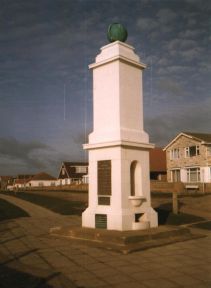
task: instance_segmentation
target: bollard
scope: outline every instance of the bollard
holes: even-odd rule
[[[172,198],[173,202],[173,206],[172,204],[173,208],[173,212],[174,214],[178,214],[179,213],[178,208],[178,195],[177,191],[173,191],[173,200]]]

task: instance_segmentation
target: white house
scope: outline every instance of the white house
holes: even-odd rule
[[[44,172],[42,172],[33,176],[27,183],[27,187],[38,187],[51,186],[55,186],[57,181],[56,178]]]
[[[87,180],[88,168],[88,163],[86,162],[63,162],[60,169],[58,179],[58,185],[68,185],[74,183],[84,183],[86,182],[83,182]]]

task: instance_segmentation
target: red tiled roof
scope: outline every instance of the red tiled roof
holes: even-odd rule
[[[5,181],[12,180],[15,178],[11,176],[0,176],[0,180]]]
[[[30,179],[15,179],[15,184],[24,184],[30,181]]]
[[[17,179],[28,179],[33,177],[35,175],[29,174],[19,174],[18,176],[17,174]]]
[[[56,180],[56,178],[52,176],[47,173],[43,172],[42,172],[40,173],[39,173],[33,176],[30,180]]]
[[[150,149],[150,172],[166,172],[167,168],[166,167],[166,153],[161,149],[163,148],[153,148],[155,149]]]

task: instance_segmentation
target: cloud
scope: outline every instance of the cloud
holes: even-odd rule
[[[205,29],[197,29],[191,30],[192,29],[187,29],[182,31],[178,34],[180,38],[184,38],[187,39],[199,37],[205,33],[206,33]]]
[[[178,38],[180,37],[173,39],[169,42],[164,44],[164,48],[171,57],[175,59],[176,56],[179,61],[188,62],[189,62],[193,60],[201,60],[201,55],[204,53],[205,49],[204,44],[199,41],[190,39],[188,39]]]
[[[176,50],[187,49],[197,46],[197,42],[193,40],[185,39],[175,38],[177,39],[174,39],[167,44],[167,49],[170,50]]]
[[[164,24],[164,25],[168,24],[173,21],[177,18],[177,12],[176,14],[173,10],[169,9],[160,9],[157,14],[157,17],[160,24]]]
[[[204,101],[200,101],[197,103],[190,101],[185,104],[184,102],[179,105],[174,105],[174,107],[168,107],[168,103],[162,103],[165,108],[163,113],[157,116],[153,116],[146,118],[145,124],[147,133],[149,133],[151,142],[155,142],[157,146],[165,146],[170,141],[179,133],[183,131],[188,131],[206,133],[211,133],[210,122],[211,124],[211,116],[210,112],[211,102],[211,98],[209,98]]]
[[[195,60],[199,58],[200,58],[204,51],[204,49],[200,47],[194,47],[194,48],[183,51],[180,52],[180,54],[186,61],[190,61]]]
[[[204,1],[194,0],[187,0],[183,1],[186,2],[189,7],[190,5],[194,7],[197,7],[199,11],[201,10],[205,10],[210,11],[211,9],[211,5],[210,1],[202,0]]]
[[[142,17],[143,18],[139,18],[137,21],[137,27],[142,31],[146,31],[144,32],[150,31],[156,28],[158,23],[154,19],[150,18]]]
[[[136,25],[140,31],[146,32],[150,32],[149,37],[149,38],[153,40],[157,38],[160,34],[160,33],[165,34],[170,32],[174,28],[170,24],[177,19],[177,15],[173,10],[169,9],[160,9],[155,16],[156,17],[142,17],[137,19]]]
[[[184,92],[184,88],[182,87],[181,83],[178,82],[172,79],[164,78],[166,79],[162,79],[159,81],[157,81],[157,88],[164,93],[164,92],[168,94],[169,95],[175,95],[179,96],[180,94]]]
[[[43,169],[48,171],[55,172],[58,164],[64,156],[60,154],[49,146],[45,144],[36,141],[26,142],[22,142],[14,138],[0,138],[0,174],[6,174],[17,173],[17,171],[22,171],[22,173],[34,173]],[[7,170],[5,167],[6,164]]]

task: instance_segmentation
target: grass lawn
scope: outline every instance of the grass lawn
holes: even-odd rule
[[[158,214],[158,221],[159,225],[180,225],[193,223],[205,220],[204,218],[194,215],[183,213],[181,212],[177,214],[175,214],[171,211],[173,210],[172,203],[172,196],[170,195],[155,195],[153,201],[154,199],[154,208],[155,210]],[[179,204],[180,208],[183,204],[184,205],[183,201],[180,197]]]
[[[0,221],[12,219],[22,217],[29,217],[29,214],[25,212],[25,211],[18,207],[2,199],[0,199]]]
[[[204,218],[197,216],[183,213],[175,214],[170,211],[172,210],[167,210],[157,207],[159,208],[155,208],[155,209],[158,214],[158,221],[159,225],[176,225],[176,226],[180,225],[193,223],[205,220]]]
[[[82,212],[87,208],[84,202],[76,201],[72,201],[54,197],[43,195],[33,194],[25,192],[17,192],[16,194],[12,191],[8,191],[3,193],[17,197],[24,200],[28,201],[46,208],[60,214],[65,215],[77,215],[81,216]],[[204,218],[198,216],[182,213],[177,214],[172,213],[172,208],[171,197],[168,202],[166,199],[162,205],[162,201],[157,204],[154,208],[158,214],[158,219],[159,225],[177,225],[188,224],[197,222],[205,220]]]
[[[31,202],[53,211],[54,212],[64,215],[81,215],[82,213],[86,208],[85,204],[83,202],[77,201],[69,201],[64,199],[43,195],[33,194],[25,192],[19,192],[15,193],[11,191],[4,192],[4,194],[6,194],[17,197],[24,200]]]

